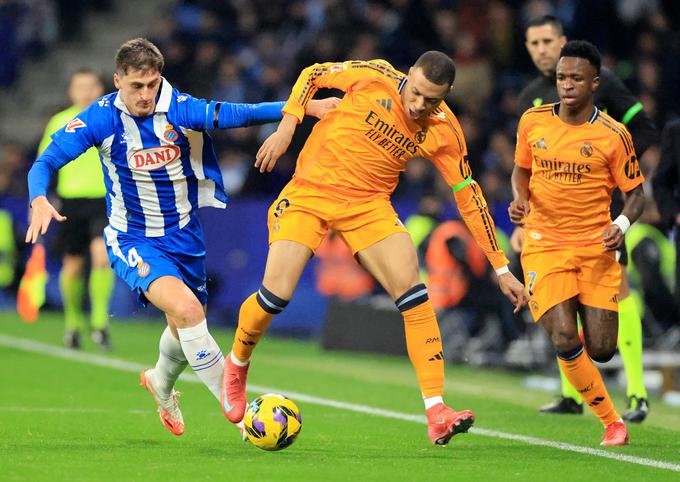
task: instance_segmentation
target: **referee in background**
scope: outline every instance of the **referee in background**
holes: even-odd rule
[[[95,148],[91,148],[59,171],[56,191],[62,202],[61,213],[68,218],[68,222],[59,225],[58,242],[63,262],[59,280],[65,320],[65,330],[64,343],[66,347],[76,349],[81,348],[81,333],[85,327],[85,317],[83,310],[86,267],[90,267],[88,287],[91,314],[90,319],[92,340],[104,350],[111,349],[108,325],[109,302],[114,285],[114,274],[110,267],[102,232],[107,224],[104,180],[99,154]],[[70,80],[68,94],[73,106],[54,115],[49,121],[38,149],[39,156],[51,142],[51,135],[75,118],[79,113],[104,94],[103,81],[96,71],[86,68],[80,68],[74,72]]]
[[[627,380],[628,407],[622,419],[635,423],[643,422],[649,410],[646,389],[643,382],[642,351],[642,334],[641,319],[629,290],[628,279],[626,274],[627,254],[624,244],[617,253],[622,269],[622,283],[619,301],[619,323],[618,346],[623,362]],[[549,103],[559,102],[555,72],[561,48],[567,41],[561,24],[555,16],[547,15],[534,19],[529,23],[525,32],[526,47],[540,75],[524,88],[519,97],[519,116],[529,108]],[[603,66],[600,75],[600,85],[594,95],[595,105],[626,126],[632,137],[638,159],[651,146],[658,142],[655,126],[639,102],[616,75]],[[562,394],[556,401],[541,408],[541,412],[571,414],[583,414],[583,401],[580,395],[569,383],[560,371],[562,382]],[[619,215],[623,206],[622,196],[618,188],[613,195],[611,209],[612,219]],[[519,227],[512,235],[513,250],[521,251],[523,232]]]

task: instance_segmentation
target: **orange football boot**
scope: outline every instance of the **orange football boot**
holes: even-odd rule
[[[440,445],[446,445],[455,434],[467,432],[474,422],[474,414],[468,410],[457,412],[443,403],[439,403],[426,410],[428,422],[428,435],[433,444]]]
[[[629,442],[629,435],[625,424],[620,418],[619,420],[611,424],[605,428],[605,432],[602,440],[600,444],[602,446],[618,446],[627,445]]]
[[[178,436],[184,434],[184,423],[177,399],[180,393],[173,390],[168,398],[164,398],[159,395],[154,383],[154,369],[148,369],[140,372],[140,385],[144,387],[153,397],[156,403],[160,419],[163,424],[169,431]]]

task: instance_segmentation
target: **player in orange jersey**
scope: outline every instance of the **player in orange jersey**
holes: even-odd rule
[[[571,40],[562,49],[557,68],[557,86],[560,102],[530,109],[522,116],[518,128],[515,167],[512,178],[514,197],[509,209],[511,220],[526,229],[521,260],[530,297],[529,306],[535,320],[545,327],[557,351],[558,362],[565,374],[606,428],[601,445],[622,445],[628,443],[627,429],[615,409],[597,369],[591,359],[605,363],[615,354],[618,327],[617,298],[621,280],[621,270],[614,251],[621,243],[629,226],[639,218],[644,206],[643,179],[630,136],[625,127],[594,106],[593,95],[599,85],[600,54],[591,43]],[[612,223],[610,216],[611,193],[618,186],[626,197],[622,214]],[[584,350],[577,328],[577,311],[581,316],[586,346]]]
[[[222,390],[224,414],[235,424],[243,417],[246,403],[245,388],[247,370],[252,351],[273,317],[284,309],[292,295],[303,269],[319,245],[328,229],[333,229],[343,238],[359,261],[381,284],[395,301],[404,318],[408,353],[415,368],[429,421],[428,434],[433,443],[444,445],[456,434],[467,431],[475,419],[470,411],[457,412],[443,404],[444,360],[439,329],[425,286],[420,282],[416,251],[410,237],[390,203],[390,197],[407,162],[416,156],[431,159],[450,185],[462,216],[497,273],[500,288],[518,310],[527,300],[523,285],[507,270],[508,260],[498,246],[493,222],[478,184],[471,177],[464,138],[458,121],[442,101],[450,91],[456,73],[453,61],[441,52],[431,51],[422,55],[406,76],[382,60],[316,64],[302,71],[283,110],[284,116],[276,132],[267,139],[258,152],[255,165],[263,172],[270,171],[288,146],[306,105],[318,89],[324,87],[342,89],[346,94],[340,104],[315,126],[299,156],[294,177],[271,206],[268,219],[270,248],[261,288],[242,304],[232,351],[228,358]]]

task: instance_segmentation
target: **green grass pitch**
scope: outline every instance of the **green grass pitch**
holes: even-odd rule
[[[266,337],[258,348],[248,381],[255,386],[272,387],[284,394],[299,393],[304,400],[293,398],[301,409],[304,424],[298,440],[286,451],[267,453],[241,441],[237,432],[222,415],[219,404],[203,386],[186,379],[178,383],[187,432],[176,438],[162,427],[149,394],[138,385],[136,366],[154,365],[162,322],[115,321],[112,327],[114,350],[104,356],[86,339],[82,360],[65,359],[61,350],[47,355],[45,344],[60,348],[63,328],[60,315],[47,313],[34,325],[22,324],[14,313],[0,315],[0,481],[156,481],[177,480],[274,481],[541,481],[680,481],[680,409],[667,407],[653,397],[650,416],[641,426],[629,425],[631,446],[601,450],[598,444],[603,430],[595,417],[537,415],[537,407],[551,399],[551,394],[523,389],[520,375],[499,371],[447,365],[446,401],[456,409],[469,408],[476,413],[475,431],[454,437],[446,448],[430,445],[422,419],[407,420],[356,411],[353,406],[332,407],[327,404],[339,402],[412,415],[424,414],[412,368],[406,358],[323,352],[316,343]],[[223,348],[231,338],[231,332],[213,329],[213,334]],[[535,443],[566,443],[585,449],[581,452]],[[531,441],[500,438],[504,433],[532,437]],[[623,393],[613,392],[618,409],[623,409]],[[641,465],[641,460],[660,465],[664,467]],[[620,459],[602,457],[603,453],[613,454]],[[87,361],[94,354],[98,364]]]

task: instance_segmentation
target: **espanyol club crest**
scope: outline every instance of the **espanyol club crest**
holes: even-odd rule
[[[72,120],[66,125],[65,132],[70,133],[76,132],[74,131],[79,128],[86,127],[86,125],[83,121],[76,117]]]
[[[176,142],[179,138],[178,132],[174,130],[172,125],[167,125],[163,136],[165,140],[172,143]]]
[[[147,276],[150,272],[151,268],[149,264],[145,262],[140,262],[137,267],[138,271],[138,275],[143,278]]]

